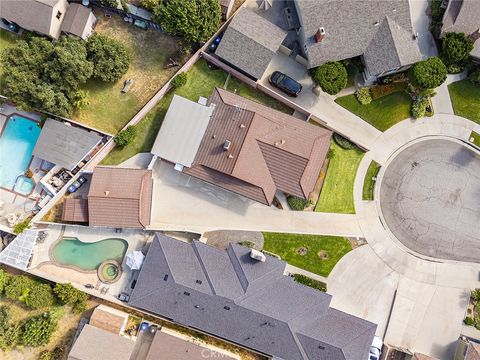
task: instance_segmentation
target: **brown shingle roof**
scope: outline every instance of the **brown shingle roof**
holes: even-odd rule
[[[183,169],[185,173],[202,179],[265,204],[271,204],[277,189],[306,199],[312,191],[329,148],[331,131],[312,125],[288,115],[224,90],[217,88],[209,98],[209,105],[214,104],[215,108],[192,167]],[[228,152],[223,149],[224,140],[229,140],[231,144]]]
[[[62,215],[62,221],[69,222],[88,222],[88,204],[86,199],[82,199],[66,198],[63,204]]]
[[[130,227],[137,228],[146,228],[150,223],[150,218],[152,195],[152,189],[153,183],[151,170],[124,168],[98,166],[94,170],[89,191],[88,200],[89,224],[95,226]]]

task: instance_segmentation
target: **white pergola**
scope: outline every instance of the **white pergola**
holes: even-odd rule
[[[28,269],[29,264],[33,251],[34,246],[37,239],[38,234],[40,230],[36,229],[27,229],[20,234],[9,244],[8,244],[4,250],[0,252],[0,262],[24,271]]]

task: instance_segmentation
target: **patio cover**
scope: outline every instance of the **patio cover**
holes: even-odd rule
[[[191,167],[193,160],[194,160],[213,111],[213,107],[208,107],[179,96],[174,95],[152,149],[152,154],[156,155],[165,160],[188,167]]]
[[[35,229],[27,229],[16,237],[4,250],[0,252],[0,262],[13,267],[19,269],[23,271],[27,270],[39,230]]]
[[[141,267],[145,258],[145,257],[141,251],[134,251],[127,254],[126,259],[126,265],[132,270],[139,270]]]
[[[72,126],[63,122],[51,119],[47,119],[43,127],[33,152],[33,155],[67,169],[72,170],[80,161],[84,159],[91,150],[102,140],[102,136],[95,132],[82,128]]]
[[[86,199],[66,198],[63,204],[62,213],[62,218],[61,218],[63,222],[88,222],[88,203]]]

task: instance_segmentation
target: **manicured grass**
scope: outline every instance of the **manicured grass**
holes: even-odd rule
[[[281,233],[263,233],[264,239],[264,250],[277,254],[284,260],[292,265],[322,276],[328,276],[335,265],[342,257],[352,249],[350,242],[346,239],[342,237],[330,236],[293,234]],[[306,249],[306,255],[300,255],[296,252],[302,248]],[[319,255],[327,255],[327,259],[322,259]]]
[[[450,96],[455,114],[471,120],[477,123],[480,123],[480,86],[473,85],[473,83],[466,79],[448,85]]]
[[[385,96],[373,101],[367,105],[362,105],[353,94],[338,98],[335,101],[340,105],[355,114],[381,131],[385,131],[386,130],[400,121],[410,117],[410,109],[412,101],[410,96],[405,92],[401,91]]]
[[[236,91],[237,94],[248,99],[253,100],[269,107],[283,112],[288,114],[292,114],[294,110],[271,97],[257,90],[256,90],[244,83],[234,77],[230,77],[228,82],[227,89],[232,92]]]
[[[210,69],[204,59],[201,59],[189,70],[186,85],[178,89],[171,90],[143,120],[138,125],[135,141],[122,149],[116,148],[110,152],[106,158],[102,161],[102,164],[116,165],[141,152],[149,152],[152,147],[159,129],[173,97],[174,93],[197,102],[200,96],[207,98],[210,96],[215,87],[223,88],[228,75],[227,73],[220,69],[214,70]],[[286,107],[282,108],[282,104],[264,94],[257,91],[240,82],[237,85],[235,78],[231,78],[228,83],[233,85],[239,94],[270,106],[282,111],[292,110]]]
[[[17,40],[21,39],[21,36],[18,35],[7,31],[3,29],[0,29],[0,52],[1,52],[5,49],[14,45]]]
[[[90,105],[74,114],[72,118],[88,125],[113,134],[117,133],[135,114],[168,80],[179,68],[164,69],[164,65],[168,62],[169,58],[174,57],[181,43],[180,39],[166,34],[151,30],[143,30],[123,21],[122,17],[115,15],[108,19],[104,17],[103,12],[95,12],[99,22],[95,29],[97,33],[117,39],[125,45],[131,57],[130,67],[125,76],[115,83],[107,83],[92,79],[81,87],[89,92]],[[121,93],[125,79],[133,79],[133,84],[130,91],[126,94]]]
[[[477,146],[479,146],[480,148],[480,134],[473,131],[472,131],[469,138],[470,142],[471,142]]]
[[[375,183],[376,181],[372,178],[376,177],[379,171],[381,166],[376,162],[372,160],[367,170],[364,181],[363,188],[363,192],[362,199],[365,200],[373,200],[374,196],[374,189]]]
[[[357,148],[352,150],[346,150],[339,146],[336,142],[332,140],[330,153],[332,157],[329,164],[326,176],[319,199],[314,211],[322,212],[343,213],[351,214],[355,213],[353,194],[353,189],[355,177],[358,167],[363,156],[364,152]]]
[[[199,96],[208,97],[215,87],[222,87],[228,75],[221,70],[213,70],[209,69],[205,60],[201,59],[192,67],[188,73],[188,79],[186,85],[178,89],[172,90],[167,94],[162,99],[153,110],[149,112],[145,118],[137,125],[137,134],[135,141],[122,149],[118,148],[113,149],[102,162],[102,164],[111,165],[116,165],[141,152],[149,152],[151,149],[174,94],[174,93],[187,98],[193,101],[198,101]]]

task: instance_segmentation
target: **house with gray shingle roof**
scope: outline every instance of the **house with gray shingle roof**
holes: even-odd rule
[[[268,66],[273,56],[279,48],[282,42],[287,35],[285,31],[252,11],[243,7],[235,16],[230,23],[215,53],[219,57],[233,67],[255,80],[261,78]]]
[[[157,233],[150,247],[129,301],[130,305],[168,319],[182,325],[223,339],[275,359],[296,360],[326,359],[333,360],[366,360],[377,326],[370,322],[329,307],[332,296],[297,283],[290,277],[284,275],[286,263],[276,258],[266,255],[265,262],[253,259],[249,248],[231,243],[226,250],[221,250],[199,242],[187,243]]]
[[[31,31],[44,35],[54,39],[58,39],[62,33],[73,35],[86,39],[92,32],[96,19],[91,10],[91,9],[79,4],[71,4],[65,0],[2,0],[0,3],[0,17],[25,29]]]
[[[301,26],[299,30],[299,41],[302,47],[304,55],[307,59],[309,68],[313,68],[329,61],[337,61],[362,56],[365,66],[365,79],[372,78],[404,70],[414,63],[421,60],[421,55],[413,32],[410,14],[409,0],[364,1],[336,0],[308,1],[300,1],[296,0],[295,3]]]
[[[443,18],[442,35],[448,32],[464,33],[474,41],[474,48],[471,53],[471,55],[475,60],[480,61],[480,1],[474,0],[450,0],[449,2]]]

